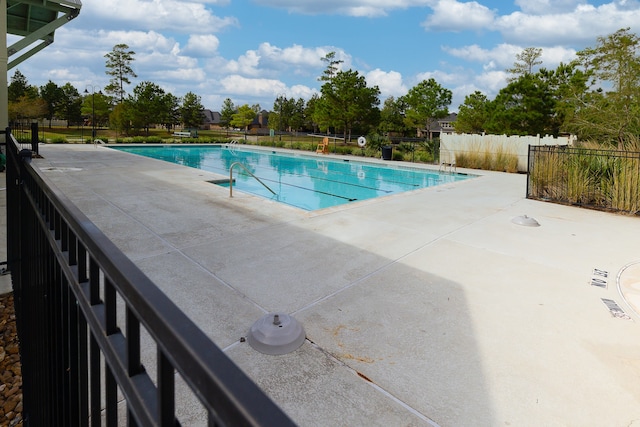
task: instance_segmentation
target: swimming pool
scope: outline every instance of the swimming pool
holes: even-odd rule
[[[294,154],[226,145],[193,146],[189,145],[163,145],[159,146],[111,146],[115,149],[229,176],[229,169],[233,163],[239,162],[256,177],[250,176],[242,167],[233,167],[234,186],[232,190],[246,192],[310,211],[443,184],[468,179],[474,175],[441,172],[396,165],[381,165],[349,159],[337,159],[299,154]],[[275,193],[274,195],[254,177],[259,179]],[[217,182],[218,185],[229,186],[228,182]]]

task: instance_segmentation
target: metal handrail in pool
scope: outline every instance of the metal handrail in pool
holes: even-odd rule
[[[276,195],[276,193],[270,188],[261,180],[250,171],[240,162],[234,162],[230,167],[229,169],[230,175],[229,181],[230,197],[232,197],[233,179],[232,175],[233,173],[233,167],[237,165],[238,166],[242,167],[246,172],[254,178],[268,190],[273,194]]]

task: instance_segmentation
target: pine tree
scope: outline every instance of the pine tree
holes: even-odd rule
[[[113,50],[105,55],[107,59],[106,64],[107,69],[106,74],[112,77],[109,84],[104,88],[105,92],[114,96],[118,101],[118,103],[122,103],[125,95],[124,84],[131,84],[129,77],[137,77],[131,66],[135,52],[129,49],[129,46],[125,44],[118,44],[114,46]]]

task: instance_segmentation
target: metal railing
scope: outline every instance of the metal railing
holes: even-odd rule
[[[640,153],[631,151],[591,149],[562,146],[529,146],[528,160],[527,198],[610,211],[625,212],[633,214],[640,214]]]
[[[233,170],[234,166],[238,166],[242,168],[245,172],[257,180],[261,184],[269,191],[274,195],[277,194],[269,187],[259,178],[255,175],[245,166],[240,162],[235,162],[230,165],[229,171],[230,175],[229,180],[230,197],[233,197]]]
[[[182,378],[204,410],[208,426],[293,426],[291,419],[277,406],[85,216],[31,164],[31,150],[19,149],[8,128],[5,132],[7,157],[7,211],[8,265],[12,275],[23,377],[23,416],[26,426],[116,426],[124,416],[130,426],[180,426],[176,413],[176,373]],[[141,335],[151,337],[156,347],[155,368],[145,367],[141,355]],[[119,414],[118,407],[127,409]],[[148,371],[156,371],[155,378]]]

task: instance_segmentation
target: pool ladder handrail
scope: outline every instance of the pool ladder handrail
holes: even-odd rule
[[[233,170],[234,166],[239,166],[243,169],[250,175],[254,178],[268,190],[274,195],[276,195],[276,193],[270,188],[261,180],[250,171],[240,162],[235,162],[233,163],[232,163],[229,169],[230,175],[229,181],[230,197],[234,197],[232,196],[233,180]]]

